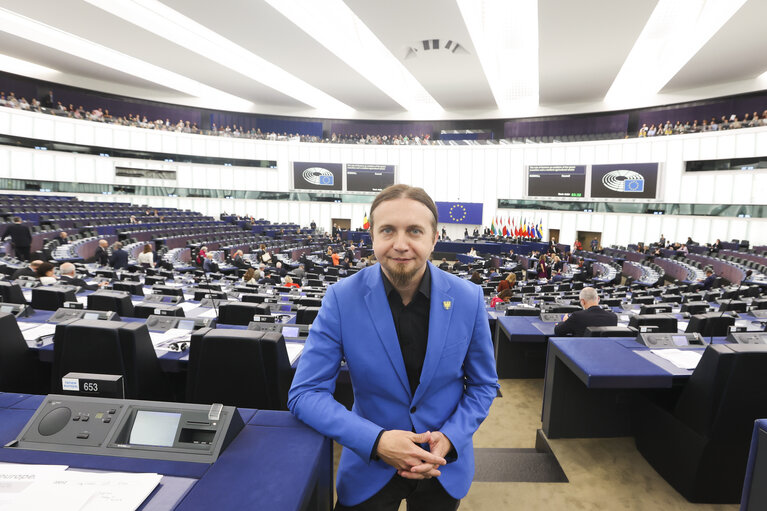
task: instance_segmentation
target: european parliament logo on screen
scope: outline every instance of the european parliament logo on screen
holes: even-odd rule
[[[293,162],[293,184],[295,189],[300,189],[323,190],[327,191],[334,190],[341,190],[342,186],[342,164],[309,162]]]
[[[644,192],[644,177],[640,174],[634,171],[625,169],[620,169],[609,172],[602,177],[602,182],[605,187],[616,192]]]
[[[596,164],[591,166],[591,197],[598,198],[610,198],[651,199],[656,197],[659,172],[659,163],[624,163],[622,164]]]

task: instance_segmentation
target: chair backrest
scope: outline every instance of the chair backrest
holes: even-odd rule
[[[187,382],[187,401],[201,404],[220,403],[227,405],[263,409],[286,409],[287,393],[292,376],[283,337],[280,333],[245,330],[229,330],[204,328],[195,332],[191,337]]]
[[[0,281],[0,294],[3,302],[12,303],[25,304],[27,303],[20,286],[18,284],[14,284],[4,281]]]
[[[36,309],[54,311],[63,306],[66,301],[76,301],[75,288],[72,286],[51,286],[47,287],[37,287],[32,290],[32,295],[31,306]]]
[[[744,445],[747,449],[755,419],[767,416],[767,373],[764,369],[767,365],[767,345],[709,345],[699,363],[679,397],[674,413],[677,418],[702,435]]]
[[[218,310],[218,322],[226,324],[239,325],[247,326],[256,314],[262,314],[259,311],[263,310],[260,303],[230,302],[232,303],[220,303]]]
[[[85,320],[69,320],[57,325],[54,340],[54,355],[52,388],[54,392],[61,392],[61,377],[70,372],[78,372],[102,374],[120,374],[124,377],[125,397],[131,399],[143,399],[164,401],[173,400],[173,393],[160,366],[146,325],[141,323],[127,323],[115,321]]]
[[[0,313],[0,357],[0,392],[33,393],[48,393],[46,378],[42,378],[42,368],[37,353],[29,349],[20,330],[15,317],[9,313]]]
[[[97,310],[114,311],[119,315],[125,317],[134,317],[134,307],[131,298],[130,293],[126,291],[112,290],[99,290],[87,296],[87,308]]]

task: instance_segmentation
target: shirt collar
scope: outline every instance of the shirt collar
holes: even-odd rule
[[[430,271],[427,263],[424,274],[418,287],[417,292],[420,292],[425,298],[430,299]],[[392,291],[396,291],[393,285],[386,276],[381,268],[381,275],[382,277],[386,295],[389,296]]]

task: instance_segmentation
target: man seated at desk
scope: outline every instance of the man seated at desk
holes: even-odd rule
[[[11,276],[11,280],[15,280],[21,277],[26,277],[37,278],[37,268],[44,262],[41,260],[33,260],[28,266],[17,269]]]
[[[90,285],[83,279],[76,277],[75,267],[73,263],[65,262],[60,267],[60,283],[67,285],[79,286],[83,290],[89,290],[94,291],[108,284],[108,281],[103,281],[94,285]]]
[[[705,272],[707,277],[701,281],[699,290],[708,290],[712,289],[715,280],[715,276],[713,271],[711,268],[707,268]]]
[[[555,336],[561,336],[572,335],[576,337],[580,337],[584,335],[586,328],[590,326],[617,326],[618,319],[616,314],[611,311],[602,310],[599,306],[599,297],[596,290],[591,287],[584,287],[579,294],[579,301],[584,310],[575,312],[563,317],[563,321],[555,326],[554,332]]]

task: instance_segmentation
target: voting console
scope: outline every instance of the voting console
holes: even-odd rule
[[[5,447],[13,448],[81,454],[87,454],[204,463],[213,463],[244,426],[242,419],[234,407],[219,405],[208,405],[56,395],[52,394],[45,398],[16,440]]]

